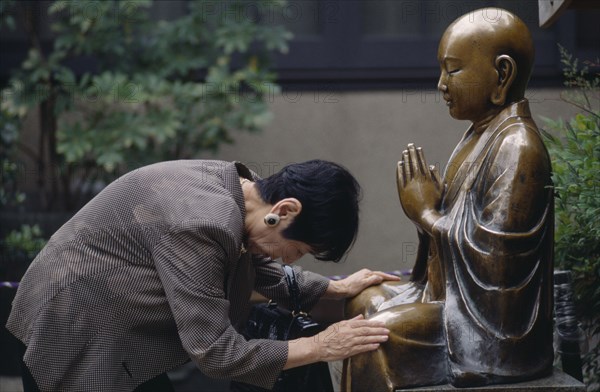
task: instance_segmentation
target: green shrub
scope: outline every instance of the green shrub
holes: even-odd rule
[[[555,205],[556,223],[555,230],[555,267],[571,270],[573,274],[575,300],[579,317],[583,322],[591,341],[596,341],[600,332],[600,142],[600,98],[599,94],[600,78],[598,74],[590,75],[587,63],[582,67],[564,48],[560,47],[562,61],[564,65],[565,85],[570,88],[562,96],[565,101],[577,107],[581,111],[568,121],[544,118],[545,125],[550,129],[544,132],[546,142],[552,159],[554,184],[556,192]],[[594,385],[594,390],[598,390],[598,383],[600,379],[600,346],[592,347],[584,360],[584,372],[588,385]]]
[[[46,240],[42,238],[42,231],[38,225],[22,225],[19,230],[12,230],[3,240],[5,248],[8,253],[21,253],[29,260],[34,258],[46,244]]]
[[[17,184],[19,171],[19,167],[15,160],[15,145],[19,132],[19,120],[4,110],[0,110],[0,211],[6,207],[13,207],[22,203],[25,199],[25,195],[18,190]]]
[[[18,178],[21,171],[15,157],[15,148],[19,130],[18,131],[19,120],[4,110],[0,110],[0,211],[13,211],[23,208],[22,204],[25,200],[25,194],[18,189]],[[0,238],[0,281],[9,280],[19,280],[32,260],[43,247],[46,242],[38,225],[22,225],[19,229],[8,232],[4,238]]]
[[[39,108],[41,139],[36,159],[38,192],[45,210],[75,209],[82,203],[85,190],[104,185],[121,173],[156,161],[197,157],[204,152],[216,150],[221,143],[232,143],[236,131],[259,131],[270,121],[268,98],[278,91],[274,74],[269,71],[269,54],[275,51],[286,52],[291,33],[260,18],[265,14],[272,15],[283,11],[283,0],[253,0],[250,8],[246,0],[229,1],[199,0],[185,2],[188,8],[184,15],[173,20],[151,20],[150,13],[153,2],[149,0],[87,0],[69,1],[62,0],[51,2],[48,8],[46,2],[4,2],[0,9],[0,26],[14,27],[21,18],[31,46],[28,55],[3,92],[4,109],[21,117]],[[41,14],[50,18],[53,35],[50,50],[44,48],[35,18]],[[94,64],[83,73],[77,74],[72,64],[86,59]]]

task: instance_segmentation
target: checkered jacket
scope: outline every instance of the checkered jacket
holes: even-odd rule
[[[252,289],[286,304],[287,290],[280,266],[269,259],[255,258],[241,252],[244,228],[245,207],[239,176],[251,178],[256,176],[241,164],[216,161],[188,160],[154,164],[128,173],[109,185],[54,234],[46,246],[35,259],[22,280],[6,327],[28,347],[23,360],[43,391],[129,391],[148,380],[191,359],[207,376],[237,380],[270,388],[287,360],[287,342],[260,340],[246,341],[238,332],[249,311],[249,299]],[[327,289],[327,278],[297,269],[305,308],[310,308]]]

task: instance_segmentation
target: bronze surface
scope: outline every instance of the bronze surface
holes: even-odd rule
[[[420,243],[410,283],[401,284],[386,283],[366,290],[346,304],[346,317],[362,313],[366,317],[384,320],[391,331],[390,339],[377,350],[356,356],[345,363],[343,389],[347,391],[392,391],[399,388],[450,383],[458,387],[514,382],[542,377],[552,371],[552,280],[553,198],[549,158],[524,96],[532,68],[534,51],[529,30],[519,18],[504,9],[486,8],[461,16],[447,28],[440,41],[438,55],[441,71],[438,86],[453,118],[472,122],[451,156],[442,177],[427,164],[423,150],[411,144],[404,150],[397,168],[398,193],[403,210],[416,226]]]

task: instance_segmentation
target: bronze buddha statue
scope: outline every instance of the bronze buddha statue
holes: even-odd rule
[[[524,96],[533,65],[534,50],[529,30],[519,18],[504,9],[486,8],[462,16],[450,25],[441,38],[438,55],[441,72],[438,87],[453,118],[473,122],[451,155],[442,179],[435,168],[427,166],[423,151],[410,143],[397,166],[398,193],[403,210],[416,226],[420,244],[410,283],[387,283],[367,289],[346,304],[348,318],[360,314],[385,321],[391,332],[389,340],[377,350],[355,356],[344,363],[343,389],[349,391],[390,391],[401,388],[449,383],[459,387],[513,382],[541,377],[552,372],[553,352],[552,341],[553,195],[550,160]]]

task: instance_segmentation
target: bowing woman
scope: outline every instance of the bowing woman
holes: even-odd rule
[[[213,378],[230,379],[270,388],[282,370],[320,361],[340,360],[378,347],[390,333],[381,322],[365,320],[362,316],[334,324],[319,336],[288,341],[247,340],[239,333],[248,315],[252,289],[285,305],[288,291],[278,259],[289,265],[308,252],[320,260],[340,261],[354,242],[358,228],[359,185],[349,172],[337,164],[319,160],[289,165],[270,177],[261,179],[241,164],[217,161],[184,160],[154,164],[128,173],[106,187],[53,235],[25,274],[14,301],[7,327],[23,344],[23,376],[25,391],[102,391],[163,390],[171,388],[166,372],[191,359],[203,373]],[[302,308],[309,309],[321,298],[353,297],[367,287],[397,277],[364,269],[338,282],[295,267],[302,296]]]

